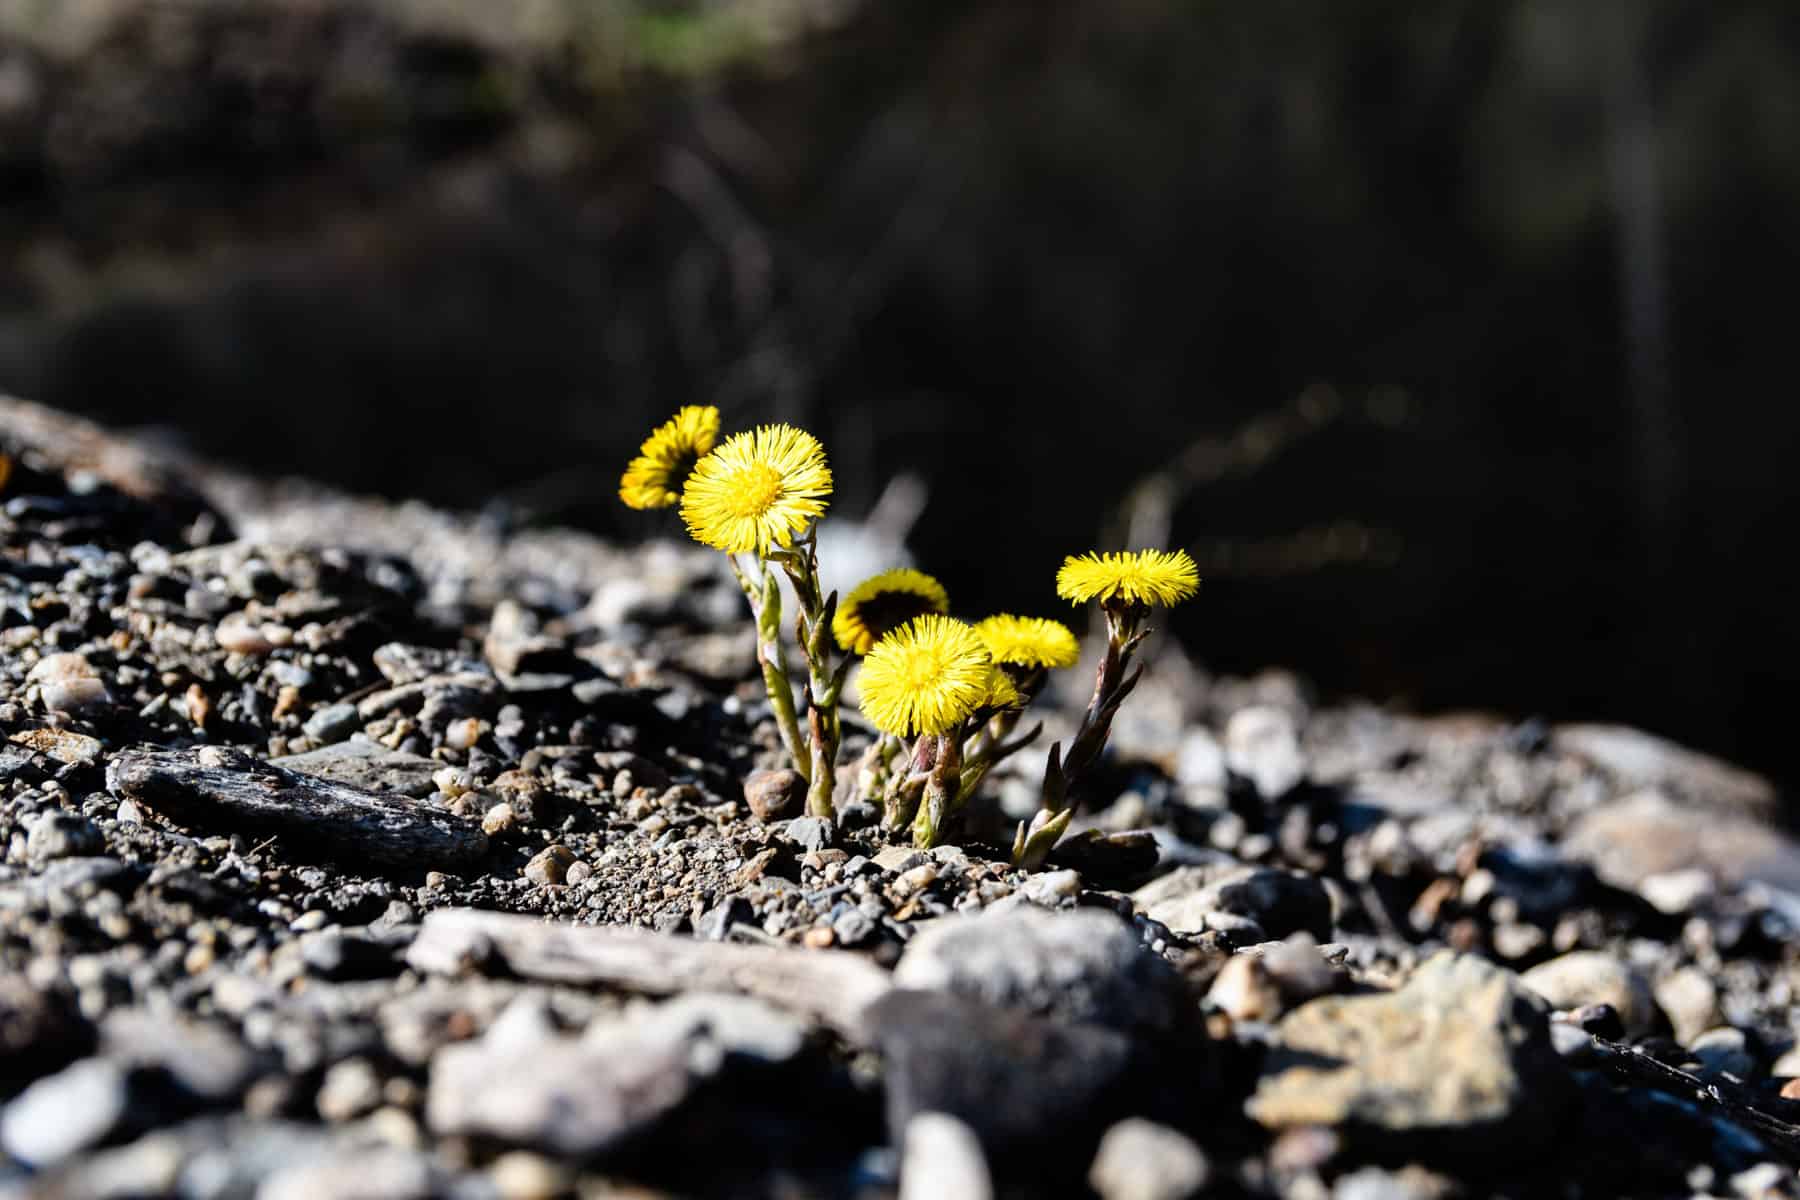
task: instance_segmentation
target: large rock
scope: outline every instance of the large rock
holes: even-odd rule
[[[871,1006],[871,1023],[886,1066],[888,1122],[896,1138],[922,1113],[944,1113],[956,1118],[974,1130],[998,1176],[1016,1178],[1021,1171],[1055,1177],[1083,1169],[1100,1134],[1137,1089],[1131,1086],[1137,1061],[1131,1040],[1122,1033],[1090,1024],[1058,1022],[940,992],[898,990]]]
[[[1625,789],[1657,789],[1686,799],[1746,813],[1774,815],[1779,798],[1774,783],[1760,775],[1654,735],[1626,726],[1576,723],[1557,726],[1552,735],[1555,750],[1581,757],[1610,774]]]
[[[100,1025],[100,1051],[108,1060],[130,1071],[153,1070],[162,1073],[180,1092],[200,1103],[219,1104],[235,1100],[249,1085],[259,1070],[258,1057],[224,1026],[172,1015],[159,1015],[140,1008],[119,1009],[108,1015]]]
[[[1639,791],[1586,814],[1572,825],[1561,847],[1568,857],[1591,862],[1600,878],[1618,887],[1636,890],[1649,877],[1687,869],[1703,869],[1724,885],[1758,882],[1800,893],[1800,844],[1772,827],[1753,819],[1690,806],[1679,806],[1660,791]]]
[[[1173,1029],[1193,1004],[1179,978],[1166,962],[1145,950],[1133,930],[1115,916],[1095,909],[1056,914],[1021,907],[1009,911],[941,919],[929,925],[910,943],[893,976],[898,987],[922,990],[944,990],[997,1006],[1119,1029],[1164,1032]]]
[[[1607,953],[1596,951],[1574,951],[1543,963],[1526,972],[1520,981],[1558,1010],[1567,1010],[1594,1004],[1609,1004],[1617,1011],[1629,1036],[1637,1037],[1653,1032],[1662,1017],[1649,980],[1643,973]]]
[[[1146,916],[1184,934],[1211,930],[1244,935],[1251,941],[1278,940],[1303,931],[1322,943],[1332,937],[1332,908],[1329,894],[1317,877],[1297,872],[1232,863],[1182,867],[1138,889],[1131,898]]]
[[[735,1059],[779,1065],[799,1054],[806,1038],[801,1026],[754,1000],[697,992],[631,1016],[593,1026],[580,1038],[559,1035],[510,1008],[480,1040],[445,1046],[432,1057],[426,1112],[427,1125],[438,1135],[473,1135],[579,1158],[600,1157],[653,1128],[687,1098],[699,1082],[717,1074]]]
[[[1453,1159],[1499,1163],[1549,1141],[1568,1094],[1569,1079],[1549,1040],[1546,1004],[1509,972],[1479,958],[1443,952],[1426,961],[1397,991],[1376,995],[1320,998],[1290,1013],[1277,1027],[1277,1043],[1246,1111],[1271,1131],[1303,1126],[1333,1126],[1371,1152],[1403,1152],[1431,1162]]]
[[[130,1099],[126,1070],[105,1059],[91,1058],[79,1061],[56,1074],[39,1078],[0,1111],[0,1147],[9,1156],[35,1168],[51,1167],[110,1138],[126,1124]]]

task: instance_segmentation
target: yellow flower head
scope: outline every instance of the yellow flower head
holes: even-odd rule
[[[988,684],[988,689],[982,707],[994,710],[1017,709],[1024,707],[1025,701],[1010,675],[998,663],[991,668]]]
[[[1117,600],[1144,605],[1171,605],[1190,598],[1200,585],[1196,565],[1186,551],[1145,551],[1069,556],[1057,575],[1057,595],[1078,604],[1097,598],[1105,602]]]
[[[1054,620],[1001,614],[989,617],[976,624],[975,628],[996,663],[1033,669],[1062,668],[1074,665],[1079,657],[1079,645],[1075,636],[1063,623]]]
[[[680,499],[680,487],[697,462],[714,447],[720,428],[719,410],[711,406],[685,406],[642,443],[638,455],[628,465],[620,483],[620,496],[625,504],[635,509],[651,509],[671,506]]]
[[[833,483],[822,446],[812,435],[786,424],[775,424],[732,436],[698,462],[681,495],[681,515],[695,540],[728,553],[753,552],[763,556],[773,545],[788,546],[794,535],[824,512]]]
[[[888,633],[913,618],[930,613],[945,614],[949,607],[947,594],[937,579],[911,568],[896,568],[877,574],[859,583],[839,603],[832,626],[838,644],[847,652],[865,655]]]
[[[865,658],[860,681],[862,713],[881,730],[904,737],[917,733],[938,734],[950,731],[989,701],[994,673],[986,647],[968,624],[937,614],[926,614],[907,623],[878,642]]]

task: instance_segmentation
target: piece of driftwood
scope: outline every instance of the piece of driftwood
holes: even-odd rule
[[[653,995],[695,990],[739,993],[820,1020],[853,1043],[866,1044],[865,1010],[894,987],[889,973],[851,952],[709,942],[633,928],[552,924],[527,916],[463,909],[445,909],[429,912],[406,957],[413,968],[442,975],[501,966],[513,975],[536,980],[610,986]]]
[[[469,865],[485,853],[488,839],[476,823],[416,799],[367,791],[271,765],[239,751],[206,747],[188,750],[129,750],[116,755],[107,770],[107,788],[195,829],[273,835],[284,852],[321,855],[335,861],[373,863],[420,871]]]
[[[1720,1115],[1755,1134],[1773,1151],[1790,1163],[1800,1163],[1800,1127],[1767,1111],[1770,1099],[1747,1088],[1725,1083],[1712,1083],[1659,1061],[1622,1044],[1595,1037],[1591,1049],[1599,1064],[1614,1078],[1631,1085],[1651,1088],[1716,1111]]]

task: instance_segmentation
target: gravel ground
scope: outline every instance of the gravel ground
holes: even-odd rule
[[[1032,801],[1032,763],[996,777],[960,844],[923,853],[885,842],[867,805],[845,804],[836,824],[799,817],[781,765],[741,600],[715,555],[674,543],[622,550],[576,534],[508,531],[415,505],[363,501],[156,455],[33,407],[0,399],[0,444],[11,460],[0,515],[0,1194],[65,1197],[1039,1196],[1163,1197],[1796,1196],[1800,1062],[1792,1018],[1800,859],[1762,778],[1631,729],[1316,705],[1293,676],[1211,679],[1167,651],[1122,714],[1102,788],[1044,872],[1015,872],[998,848]],[[846,763],[868,739],[847,720]]]

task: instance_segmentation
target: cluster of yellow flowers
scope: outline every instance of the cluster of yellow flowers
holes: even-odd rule
[[[864,756],[860,785],[868,798],[882,802],[887,829],[911,829],[915,845],[933,845],[995,764],[1033,741],[1042,727],[1012,738],[1020,715],[1043,688],[1048,671],[1075,665],[1080,647],[1070,628],[1052,619],[999,614],[971,625],[951,617],[946,589],[928,574],[903,566],[863,580],[843,598],[820,594],[815,527],[826,511],[833,481],[823,448],[812,435],[786,424],[767,425],[720,440],[717,408],[689,405],[649,435],[621,478],[620,499],[638,510],[679,506],[684,523],[695,540],[726,553],[758,624],[760,661],[772,708],[796,770],[808,780],[808,811],[832,816],[839,728],[836,706],[852,662],[861,655],[861,713],[882,735]],[[1071,786],[1101,753],[1113,714],[1138,679],[1127,671],[1149,609],[1191,598],[1200,580],[1187,552],[1147,551],[1069,556],[1056,576],[1057,595],[1076,604],[1098,599],[1107,618],[1109,635],[1093,699],[1066,756],[1053,745],[1046,768],[1042,810],[1015,838],[1014,861],[1036,867],[1068,826]],[[801,697],[808,721],[801,727],[782,639],[776,569],[791,582],[800,610],[794,633],[808,670]],[[845,657],[835,663],[831,640]]]

